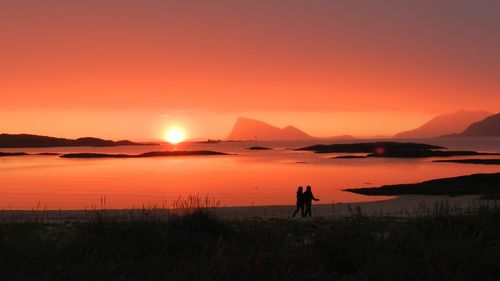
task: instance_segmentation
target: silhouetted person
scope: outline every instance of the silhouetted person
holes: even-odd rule
[[[303,194],[303,200],[305,207],[305,212],[303,213],[303,217],[309,216],[309,218],[312,214],[312,209],[311,211],[312,204],[312,200],[317,201],[319,201],[319,199],[315,198],[311,190],[311,187],[307,185],[306,190]]]
[[[301,216],[304,217],[304,204],[303,195],[304,195],[302,186],[299,186],[296,195],[296,206],[297,208],[293,214],[292,217],[295,217],[299,210],[301,211]]]

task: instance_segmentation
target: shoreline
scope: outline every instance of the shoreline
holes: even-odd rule
[[[401,195],[391,199],[377,201],[354,203],[314,204],[312,208],[312,218],[336,218],[356,216],[378,217],[382,216],[395,217],[407,217],[430,214],[437,209],[446,209],[452,212],[463,210],[492,201],[499,202],[492,200],[483,200],[477,195],[456,196],[452,197],[445,195]],[[151,209],[104,209],[82,210],[0,210],[0,223],[12,223],[33,222],[53,223],[76,222],[87,222],[92,221],[101,216],[106,219],[130,220],[138,218],[160,218],[175,213],[182,213],[187,211],[182,209],[173,209],[153,208]],[[300,217],[292,218],[291,214],[295,211],[295,205],[270,205],[268,206],[245,206],[223,207],[210,207],[206,209],[220,219],[226,220],[269,219],[285,219],[304,220]]]

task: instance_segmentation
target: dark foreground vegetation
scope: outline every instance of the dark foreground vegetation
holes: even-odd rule
[[[185,215],[151,218],[146,216],[124,220],[114,220],[98,214],[93,222],[52,224],[46,223],[0,223],[0,279],[5,281],[16,280],[75,280],[246,280],[470,280],[498,280],[500,273],[500,209],[496,206],[480,206],[476,209],[453,212],[444,205],[429,209],[429,214],[416,217],[402,218],[381,217],[367,218],[358,213],[346,218],[303,220],[258,220],[220,221],[201,209]]]
[[[400,195],[407,195],[411,194],[418,195],[447,195],[451,196],[468,195],[481,195],[484,197],[490,197],[500,198],[500,173],[495,173],[491,174],[476,174],[464,176],[438,179],[426,181],[420,183],[408,184],[386,185],[385,186],[368,188],[357,188],[345,189],[345,191],[366,195],[385,195],[389,196]]]
[[[199,151],[166,151],[146,152],[146,153],[131,155],[133,154],[115,154],[93,153],[74,153],[64,154],[59,157],[66,158],[140,158],[155,157],[178,156],[206,155],[229,155],[221,152],[211,151],[207,151],[201,150]]]

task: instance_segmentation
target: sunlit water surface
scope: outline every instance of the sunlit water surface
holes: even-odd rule
[[[356,159],[330,159],[334,156],[346,154],[317,154],[289,149],[319,143],[314,142],[262,142],[258,145],[275,148],[267,151],[252,151],[244,149],[255,144],[248,142],[236,142],[212,144],[184,143],[177,146],[176,150],[211,150],[235,154],[224,156],[193,156],[126,159],[66,159],[55,156],[38,156],[0,157],[0,209],[80,209],[100,207],[103,200],[105,208],[170,207],[179,196],[198,194],[203,197],[208,196],[219,201],[222,206],[246,206],[294,204],[296,187],[300,185],[312,185],[315,196],[321,199],[320,203],[343,202],[358,202],[380,200],[390,197],[370,197],[341,191],[350,187],[369,187],[387,184],[410,183],[437,178],[479,173],[500,172],[499,166],[446,163],[433,163],[437,158],[413,159],[388,159],[378,158]],[[45,152],[56,152],[60,153],[77,152],[122,153],[133,154],[151,151],[170,150],[174,149],[170,144],[154,146],[137,146],[102,148],[80,147],[62,148],[0,149],[4,152],[20,151],[32,153]],[[452,149],[500,152],[500,138],[491,139],[413,140],[444,146]]]

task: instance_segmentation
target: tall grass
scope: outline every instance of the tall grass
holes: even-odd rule
[[[173,202],[172,206],[172,210],[174,213],[183,215],[190,214],[196,211],[201,210],[216,210],[220,205],[220,201],[214,198],[207,195],[203,197],[198,194],[192,195],[194,194],[190,194],[184,197],[180,196]]]
[[[160,216],[139,215],[123,220],[102,212],[92,221],[66,223],[0,223],[0,280],[205,280],[497,280],[500,275],[500,207],[493,203],[482,203],[468,209],[455,209],[446,203],[432,207],[417,215],[404,218],[380,217],[366,217],[361,210],[353,209],[351,217],[317,218],[310,220],[288,220],[282,219],[221,221],[216,219],[207,201],[189,199],[176,205],[179,211]]]

